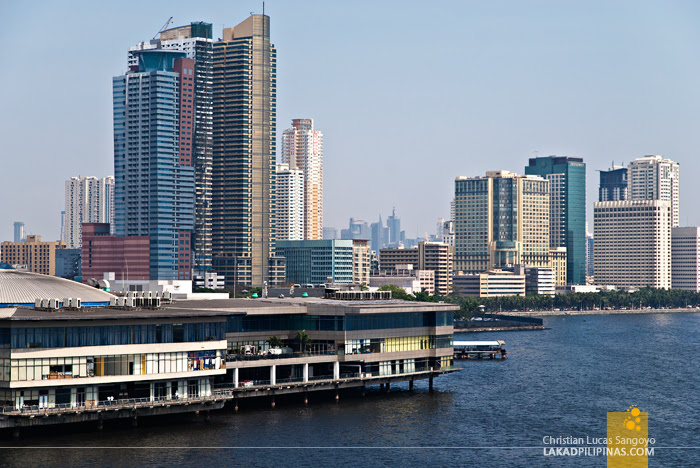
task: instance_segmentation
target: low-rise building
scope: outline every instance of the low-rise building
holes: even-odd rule
[[[396,269],[398,265],[402,265],[411,264],[415,270],[429,270],[434,272],[435,290],[435,294],[442,296],[448,295],[452,290],[452,256],[453,248],[448,244],[437,242],[419,242],[417,246],[412,248],[400,248],[380,249],[379,260],[381,269],[385,270]]]
[[[0,250],[0,263],[4,263],[12,265],[26,265],[26,269],[31,272],[47,275],[56,275],[56,270],[55,259],[57,250],[66,249],[68,245],[63,241],[42,241],[40,235],[27,235],[26,240],[18,242],[12,242],[6,241],[1,243]]]
[[[85,223],[82,227],[82,274],[83,282],[87,283],[91,278],[102,279],[105,273],[114,273],[116,281],[125,284],[131,281],[150,281],[150,240],[148,236],[116,236],[110,234],[110,225],[106,223]]]
[[[700,292],[700,227],[674,227],[672,230],[672,288]]]
[[[484,297],[513,296],[511,295],[525,296],[525,285],[526,279],[524,274],[515,274],[515,273],[498,269],[493,269],[479,274],[464,274],[460,272],[453,277],[453,285],[455,293],[469,296]]]
[[[535,267],[524,265],[516,265],[513,270],[516,275],[525,275],[525,290],[526,294],[530,293],[555,296],[555,274],[553,268]]]
[[[387,285],[394,285],[404,289],[408,294],[412,294],[416,292],[424,292],[430,295],[434,295],[435,289],[435,272],[431,270],[415,270],[412,264],[406,265],[396,265],[396,269],[378,270],[372,270],[370,277],[370,288],[377,288]]]

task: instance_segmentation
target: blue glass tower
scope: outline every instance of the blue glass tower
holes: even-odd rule
[[[138,65],[125,74],[113,78],[114,149],[115,159],[115,234],[119,236],[150,236],[150,278],[163,280],[190,279],[191,233],[194,228],[195,173],[192,164],[191,144],[187,143],[187,125],[191,126],[192,116],[185,103],[191,94],[194,84],[190,77],[195,61],[185,58],[185,53],[158,49],[137,51]]]
[[[551,231],[550,240],[550,247],[567,247],[567,282],[573,284],[585,284],[586,260],[585,202],[586,168],[582,158],[559,156],[529,158],[529,164],[525,169],[525,174],[538,175],[544,178],[556,179],[556,184],[550,184],[550,212],[557,212],[560,219],[550,221],[551,226],[561,226],[557,232]],[[560,174],[562,177],[552,177]]]

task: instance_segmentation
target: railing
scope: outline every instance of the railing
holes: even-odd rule
[[[232,391],[224,389],[213,390],[210,395],[185,397],[180,396],[160,397],[148,397],[108,400],[95,401],[89,404],[85,403],[75,404],[71,403],[57,404],[51,407],[44,407],[42,408],[38,405],[24,406],[20,408],[13,407],[2,407],[2,414],[46,414],[70,412],[110,410],[111,409],[115,410],[127,408],[146,407],[169,404],[182,404],[195,402],[203,402],[232,397]]]
[[[230,354],[226,355],[226,362],[245,361],[272,360],[308,357],[321,356],[335,356],[337,353],[333,351],[327,351],[325,352],[318,352],[296,353],[274,354],[252,355],[248,355]]]

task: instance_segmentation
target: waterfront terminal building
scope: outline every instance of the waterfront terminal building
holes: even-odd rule
[[[222,408],[227,401],[237,405],[240,398],[269,397],[273,406],[275,395],[312,392],[318,390],[334,391],[337,399],[342,389],[407,381],[430,379],[453,370],[453,305],[371,299],[379,294],[364,292],[336,293],[326,289],[326,298],[294,298],[167,301],[143,292],[123,298],[68,280],[13,270],[0,270],[0,429],[74,422],[96,421],[101,426],[103,420],[206,410]],[[55,299],[36,303],[41,291],[50,292]]]

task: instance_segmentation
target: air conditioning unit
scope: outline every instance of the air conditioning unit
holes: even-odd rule
[[[60,308],[60,304],[59,299],[55,298],[50,298],[48,304],[48,308],[51,309],[55,310]]]
[[[42,298],[40,307],[43,309],[48,309],[49,307],[49,299],[45,298]]]
[[[42,299],[40,298],[36,298],[35,301],[35,309],[39,309],[42,308]]]
[[[71,298],[71,307],[78,309],[82,308],[82,302],[81,298]]]
[[[110,301],[109,305],[113,307],[118,305],[118,303],[121,298],[119,297],[112,297],[111,299],[110,297]]]
[[[165,291],[164,293],[163,291],[162,299],[169,302],[172,301],[172,293],[169,291]]]
[[[123,306],[126,307],[135,307],[135,298],[131,297],[125,297],[124,300]]]
[[[161,303],[161,298],[157,297],[150,299],[150,306],[154,308],[159,308]]]

